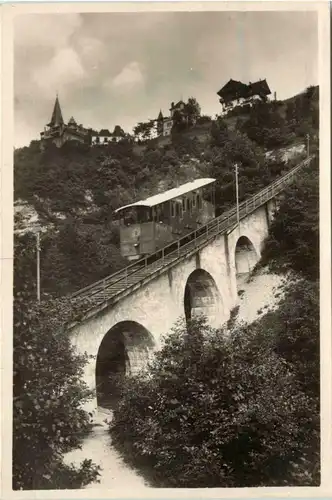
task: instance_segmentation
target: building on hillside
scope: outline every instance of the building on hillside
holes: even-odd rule
[[[162,113],[162,111],[160,111],[160,112],[157,119],[156,124],[157,135],[159,136],[163,135],[164,136],[169,136],[171,133],[173,125],[173,121],[172,117],[164,117]]]
[[[257,81],[257,82],[247,84],[231,79],[216,93],[220,97],[219,101],[222,106],[222,113],[226,113],[237,106],[249,105],[252,106],[255,102],[260,101],[266,102],[271,92],[266,80],[266,79]]]
[[[163,135],[165,136],[169,136],[171,133],[173,125],[173,121],[172,118],[168,117],[166,117],[164,118],[163,127]]]
[[[171,103],[170,112],[170,117],[173,118],[174,118],[175,113],[177,112],[181,114],[184,114],[185,112],[185,103],[182,101],[184,100],[181,100],[175,104],[174,102]]]
[[[91,145],[105,145],[111,142],[112,135],[110,131],[107,129],[102,129],[98,132],[94,130],[91,133]]]
[[[188,105],[189,101],[187,105],[183,100],[181,100],[175,104],[172,101],[170,111],[170,115],[173,121],[173,124],[182,124],[188,126],[196,126],[196,118],[189,110]]]
[[[171,103],[170,112],[170,116],[163,116],[161,109],[158,115],[157,119],[152,120],[140,125],[144,125],[149,128],[149,139],[154,139],[161,136],[170,136],[171,134],[174,123],[181,121],[188,123],[188,117],[186,113],[186,107],[185,102],[181,100],[175,104],[174,102]],[[146,140],[146,134],[142,131],[136,134],[136,142]]]
[[[157,128],[157,131],[158,135],[163,135],[164,127],[164,119],[161,109],[157,118],[156,124]]]
[[[68,141],[75,141],[81,143],[89,143],[89,131],[81,125],[78,125],[73,117],[71,117],[67,125],[63,118],[58,96],[56,98],[52,115],[51,120],[45,127],[43,132],[40,133],[42,150],[45,147],[46,143],[54,143],[57,147],[61,147]]]
[[[91,145],[106,145],[112,142],[119,142],[124,139],[126,135],[122,128],[118,125],[116,125],[112,133],[107,129],[102,129],[98,132],[93,130],[92,132],[91,130]]]

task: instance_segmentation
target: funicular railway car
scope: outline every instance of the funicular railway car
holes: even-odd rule
[[[201,178],[140,201],[119,208],[115,211],[120,219],[120,237],[121,255],[133,261],[154,253],[168,244],[195,230],[215,217],[215,179],[209,178]]]

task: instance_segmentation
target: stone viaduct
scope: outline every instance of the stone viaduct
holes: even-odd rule
[[[198,313],[204,314],[212,327],[219,327],[228,320],[232,309],[236,306],[238,299],[238,289],[259,260],[263,243],[268,234],[269,225],[274,209],[274,204],[271,199],[267,204],[259,207],[228,232],[216,236],[205,246],[159,274],[149,281],[144,283],[112,306],[97,311],[72,328],[70,332],[72,341],[80,353],[86,352],[93,357],[86,368],[85,379],[89,387],[93,389],[96,395],[93,407],[97,407],[97,398],[96,380],[98,380],[98,364],[117,363],[125,367],[125,371],[133,373],[141,368],[146,362],[151,352],[160,347],[163,335],[167,334],[178,319],[186,319]],[[105,371],[100,376],[105,376]]]
[[[133,275],[135,279],[126,280],[126,286],[120,289],[118,283],[107,285],[110,289],[117,286],[115,294],[111,301],[107,300],[104,290],[97,289],[101,299],[96,306],[90,308],[77,323],[70,326],[69,334],[73,343],[79,352],[91,354],[91,359],[85,370],[85,381],[95,394],[89,410],[104,406],[103,395],[108,390],[103,384],[110,374],[119,373],[125,374],[137,372],[145,364],[154,350],[160,348],[163,336],[169,332],[179,318],[188,319],[198,313],[204,313],[212,327],[221,327],[229,318],[232,310],[238,303],[238,292],[243,282],[259,260],[263,244],[268,234],[269,228],[276,206],[284,188],[293,181],[298,170],[311,159],[308,159],[294,169],[250,199],[240,204],[239,214],[233,209],[227,221],[223,215],[216,219],[214,225],[207,229],[208,236],[199,244],[186,248],[184,252],[178,253],[176,258],[163,260],[162,265],[155,267],[153,273],[148,267]]]

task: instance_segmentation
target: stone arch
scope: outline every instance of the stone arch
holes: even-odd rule
[[[99,346],[96,362],[95,370],[97,403],[98,407],[112,408],[116,402],[119,395],[119,389],[122,379],[127,375],[136,373],[146,366],[151,352],[154,348],[154,341],[150,332],[141,324],[134,321],[121,321],[112,327],[104,336]]]
[[[247,280],[251,272],[259,260],[260,257],[252,241],[248,237],[243,235],[244,236],[239,237],[235,246],[235,258],[236,280],[238,291],[241,287]]]
[[[184,308],[186,320],[187,321],[198,315],[203,314],[207,319],[209,324],[214,327],[220,326],[222,321],[222,302],[221,295],[215,282],[211,274],[200,268],[193,271],[189,276],[186,283],[184,295]]]

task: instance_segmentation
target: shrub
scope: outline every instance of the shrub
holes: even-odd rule
[[[287,266],[311,279],[317,279],[319,270],[319,192],[318,157],[308,167],[303,169],[296,182],[286,189],[281,203],[272,222],[262,257],[264,262],[274,260]]]
[[[129,379],[123,390],[123,394],[110,428],[113,441],[131,463],[148,473],[153,485],[163,487],[241,487],[309,484],[312,478],[300,473],[300,479],[294,476],[294,468],[305,454],[305,450],[317,445],[317,418],[311,410],[309,398],[299,390],[295,377],[285,360],[277,355],[257,322],[252,326],[244,326],[226,336],[220,331],[213,331],[201,320],[195,320],[186,328],[181,322],[166,339],[164,346],[153,362],[147,375]]]
[[[77,488],[97,479],[99,468],[93,465],[90,460],[85,460],[77,470],[74,466],[66,466],[63,462],[64,453],[80,446],[81,441],[90,429],[89,416],[82,408],[82,404],[90,399],[91,395],[82,380],[84,366],[88,359],[76,353],[63,326],[64,322],[70,311],[65,302],[42,302],[41,307],[33,301],[29,301],[22,290],[16,290],[14,305],[13,430],[13,489]]]
[[[212,118],[210,116],[206,115],[201,115],[203,116],[199,116],[197,120],[197,124],[200,125],[207,124],[212,122]]]
[[[301,388],[311,399],[313,409],[316,408],[316,412],[319,413],[320,369],[320,345],[319,338],[320,334],[319,319],[319,282],[305,279],[297,279],[284,286],[277,309],[262,318],[262,329],[270,333],[271,339],[275,344],[275,352],[290,364]],[[275,293],[275,297],[280,294]]]

